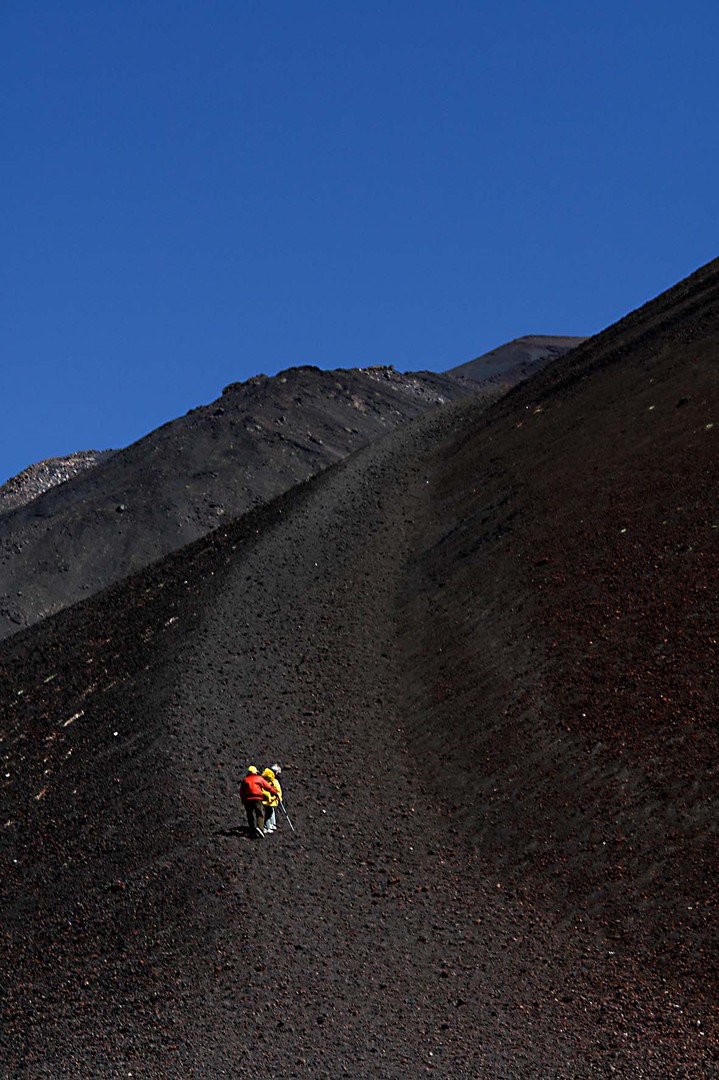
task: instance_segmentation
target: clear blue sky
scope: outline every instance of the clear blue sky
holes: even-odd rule
[[[447,369],[523,333],[594,333],[716,255],[719,193],[719,3],[555,0],[382,0],[5,0],[0,7],[3,166],[0,177],[3,220],[0,332],[3,419],[0,440],[0,482],[35,460],[80,449],[123,446],[190,408],[215,398],[227,382],[305,362],[327,367],[390,363],[402,368]]]

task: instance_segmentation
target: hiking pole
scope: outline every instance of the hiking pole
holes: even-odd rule
[[[295,831],[288,813],[282,800],[280,800],[280,805],[288,821],[290,827],[293,832]]]

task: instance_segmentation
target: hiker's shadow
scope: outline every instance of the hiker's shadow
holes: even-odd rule
[[[219,828],[214,831],[214,835],[232,838],[242,837],[251,838],[251,832],[248,825],[237,825],[233,826],[224,826]]]

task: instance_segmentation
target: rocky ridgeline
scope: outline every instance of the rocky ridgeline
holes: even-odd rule
[[[0,637],[4,637],[99,590],[215,529],[219,524],[264,503],[404,423],[444,403],[468,396],[470,388],[452,377],[427,372],[403,374],[390,367],[325,371],[308,366],[289,369],[273,377],[261,375],[227,386],[219,399],[167,424],[123,450],[102,454],[79,454],[34,465],[0,490],[0,589]],[[492,396],[497,391],[474,386],[474,391]]]
[[[111,456],[114,451],[110,450],[103,451],[90,450],[76,452],[66,456],[53,457],[31,465],[5,483],[0,488],[0,514],[27,504],[52,488],[69,480]]]

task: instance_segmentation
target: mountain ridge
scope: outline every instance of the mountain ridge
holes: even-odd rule
[[[131,446],[107,456],[23,504],[0,513],[0,636],[5,636],[107,585],[218,526],[224,518],[243,513],[428,408],[471,392],[453,378],[429,373],[401,374],[390,368],[344,369],[326,372],[307,366],[288,370],[273,377],[256,376],[240,384],[229,384],[220,398],[158,428]],[[479,392],[489,396],[499,391],[481,388]]]

